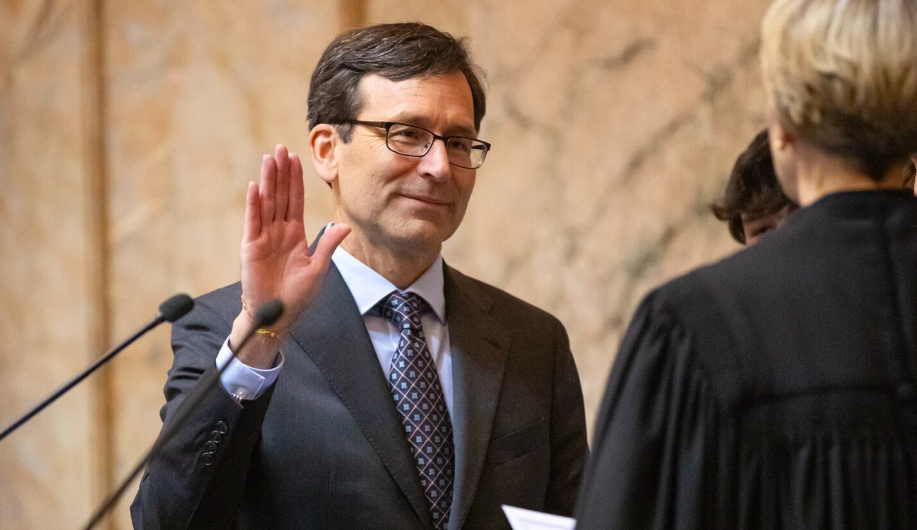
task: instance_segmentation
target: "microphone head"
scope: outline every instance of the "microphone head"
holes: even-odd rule
[[[274,324],[281,316],[284,310],[282,302],[278,299],[272,299],[265,303],[256,310],[254,320],[257,328],[265,328]]]
[[[174,295],[159,306],[160,314],[165,321],[174,322],[192,310],[194,303],[193,299],[185,293]]]

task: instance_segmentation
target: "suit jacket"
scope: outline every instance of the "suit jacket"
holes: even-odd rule
[[[361,315],[340,273],[332,264],[317,298],[297,320],[284,341],[285,366],[273,388],[257,399],[239,404],[219,384],[206,389],[195,383],[215,371],[215,357],[241,309],[238,283],[198,298],[194,310],[173,325],[174,362],[165,387],[166,404],[160,414],[167,425],[186,395],[207,393],[202,404],[148,467],[130,511],[136,530],[197,528],[342,529],[382,528],[433,529],[433,523],[410,449]],[[453,419],[456,471],[450,530],[509,528],[500,506],[506,504],[567,515],[572,513],[587,449],[583,402],[580,384],[564,328],[556,318],[497,289],[467,277],[444,264],[444,286],[453,363],[454,399]]]

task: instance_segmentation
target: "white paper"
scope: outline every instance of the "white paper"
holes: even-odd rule
[[[501,506],[513,530],[573,530],[575,527],[575,520],[571,518],[524,509],[506,505]]]

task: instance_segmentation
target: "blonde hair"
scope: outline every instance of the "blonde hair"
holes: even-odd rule
[[[893,166],[917,150],[917,0],[777,0],[768,10],[762,26],[762,63],[766,92],[782,126],[804,140],[830,154],[853,160],[868,175],[877,179]]]

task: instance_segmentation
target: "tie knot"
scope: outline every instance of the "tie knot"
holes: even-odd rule
[[[393,322],[396,326],[403,327],[421,327],[421,323],[420,316],[425,312],[431,309],[425,300],[421,297],[413,292],[394,291],[378,303],[376,310],[380,315]]]

